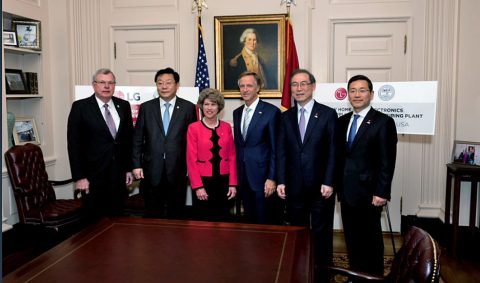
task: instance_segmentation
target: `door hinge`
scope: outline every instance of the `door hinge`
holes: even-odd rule
[[[407,37],[405,34],[404,39],[404,54],[406,54],[407,50]]]
[[[114,50],[113,51],[114,55],[114,59],[116,59],[116,42],[114,42]]]

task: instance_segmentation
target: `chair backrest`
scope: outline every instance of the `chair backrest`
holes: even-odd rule
[[[5,160],[9,176],[13,189],[17,206],[20,223],[27,224],[42,223],[42,209],[46,204],[56,200],[55,192],[52,186],[48,180],[48,175],[45,169],[45,164],[42,151],[40,147],[34,144],[30,144],[14,146],[5,152]]]
[[[404,242],[394,259],[391,271],[388,277],[388,282],[409,282],[422,283],[426,282],[431,283],[439,282],[440,266],[440,250],[435,240],[425,231],[417,227],[412,226],[408,231],[404,238]]]

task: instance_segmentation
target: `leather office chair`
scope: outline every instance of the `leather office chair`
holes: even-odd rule
[[[390,273],[385,277],[380,277],[362,272],[358,272],[344,268],[338,267],[328,267],[330,272],[347,276],[352,280],[360,279],[364,281],[410,283],[432,283],[439,282],[440,272],[440,250],[438,245],[428,233],[418,227],[412,226],[405,235],[402,247],[396,255],[393,261]]]
[[[53,187],[55,185],[64,185],[70,183],[72,180],[58,181],[52,181],[48,180],[48,175],[45,169],[45,164],[42,151],[40,147],[34,144],[29,143],[25,145],[18,145],[11,148],[5,152],[5,160],[15,199],[17,206],[20,223],[52,228],[58,231],[63,226],[82,220],[82,200],[78,198],[78,192],[74,192],[74,199],[57,199]]]

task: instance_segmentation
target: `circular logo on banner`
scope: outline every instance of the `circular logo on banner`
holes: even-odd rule
[[[393,86],[389,85],[384,85],[380,87],[378,91],[378,96],[381,100],[385,101],[389,101],[393,98],[395,94],[395,90]]]
[[[347,92],[345,88],[338,88],[335,92],[335,98],[338,100],[344,100],[347,96]]]

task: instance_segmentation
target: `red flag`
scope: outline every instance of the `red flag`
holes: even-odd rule
[[[291,107],[291,96],[290,79],[291,73],[295,70],[299,68],[298,58],[295,44],[294,40],[293,29],[289,18],[287,16],[286,25],[286,58],[285,77],[283,86],[283,90],[281,102],[281,108],[283,112]]]

